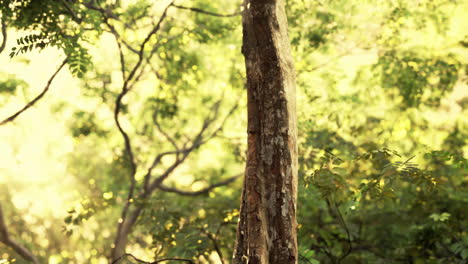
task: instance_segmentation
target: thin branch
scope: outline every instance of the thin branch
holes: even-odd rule
[[[120,62],[121,66],[122,78],[124,80],[126,79],[125,72],[125,58],[123,54],[121,43],[121,39],[120,36],[113,26],[109,23],[108,18],[105,18],[104,22],[109,28],[115,39],[116,43],[118,47]]]
[[[121,214],[121,220],[118,225],[116,238],[114,242],[116,246],[121,238],[122,232],[130,205],[133,197],[136,181],[135,177],[137,169],[135,159],[133,154],[131,142],[127,132],[123,128],[120,122],[119,118],[119,114],[122,107],[122,100],[125,95],[129,91],[126,86],[126,82],[124,82],[122,89],[118,96],[116,100],[114,112],[114,121],[118,129],[124,140],[125,152],[129,159],[131,168],[130,177],[130,181],[131,181],[127,198],[126,202]],[[124,72],[124,67],[122,64],[122,69]],[[123,71],[122,75],[125,76]],[[121,64],[123,61],[121,59]]]
[[[202,232],[212,241],[214,249],[215,249],[216,253],[217,253],[220,260],[221,264],[224,264],[224,260],[222,252],[217,240],[216,235],[213,234],[208,231],[204,228],[201,228]]]
[[[7,27],[5,18],[2,18],[1,22],[1,26],[2,42],[0,45],[0,53],[2,53],[6,46],[7,38]]]
[[[187,149],[183,148],[184,149],[176,149],[178,150],[164,152],[159,154],[154,158],[152,163],[148,169],[147,172],[144,177],[144,188],[145,192],[148,192],[149,190],[149,184],[152,173],[152,172],[156,166],[160,163],[163,157],[170,155],[178,155],[189,151],[191,150]]]
[[[195,12],[204,14],[212,16],[221,17],[232,17],[239,16],[243,13],[239,12],[237,12],[230,14],[221,14],[208,11],[198,8],[181,6],[179,5],[172,4],[173,7],[181,9],[188,10]]]
[[[156,157],[152,165],[145,176],[145,186],[146,184],[145,193],[150,194],[161,185],[164,180],[185,160],[191,152],[207,142],[214,137],[221,131],[223,127],[229,116],[231,116],[237,107],[237,104],[232,108],[223,120],[220,125],[220,126],[213,130],[210,135],[205,137],[206,132],[210,126],[218,118],[221,99],[214,104],[212,108],[213,115],[206,117],[201,128],[198,133],[191,141],[190,147],[180,150],[176,150],[174,154],[182,154],[181,158],[177,157],[173,164],[162,174],[157,178],[153,180],[153,182],[149,185],[149,180],[151,177],[151,170],[160,162],[162,158],[161,154]],[[174,152],[168,152],[172,154]]]
[[[52,82],[58,74],[63,67],[64,67],[68,60],[69,59],[65,59],[53,75],[51,76],[42,92],[31,101],[25,105],[22,109],[18,111],[14,114],[0,122],[0,126],[5,124],[14,120],[21,114],[29,108],[31,107],[45,95],[49,89]]]
[[[193,150],[199,147],[204,143],[203,136],[205,132],[208,128],[211,123],[215,120],[218,114],[219,106],[219,101],[215,105],[215,112],[214,117],[207,117],[204,121],[202,127],[198,133],[191,141],[190,147],[185,147],[186,143],[182,149],[177,149],[173,151],[164,152],[156,156],[148,170],[148,171],[144,178],[144,184],[145,188],[144,193],[145,196],[149,196],[171,173],[184,161]],[[172,165],[162,174],[157,178],[150,184],[150,180],[152,171],[158,163],[159,164],[163,157],[171,154],[177,154],[176,159]],[[182,157],[179,157],[179,154],[182,154]]]
[[[181,164],[182,164],[192,151],[196,148],[193,144],[192,147],[187,149],[183,152],[182,151],[183,155],[181,158],[176,158],[176,161],[162,174],[157,178],[153,180],[152,184],[148,184],[148,186],[145,190],[145,196],[147,196],[151,195],[154,191],[170,174]],[[151,174],[149,174],[148,179],[148,183],[151,176]]]
[[[61,1],[65,7],[72,17],[73,20],[79,24],[81,24],[82,20],[82,19],[77,16],[77,15],[67,2],[66,0],[61,0]]]
[[[159,30],[162,24],[167,15],[167,12],[170,6],[172,5],[173,1],[164,9],[164,10],[158,22],[155,26],[149,33],[142,43],[141,43],[138,56],[139,56],[138,60],[136,64],[130,73],[125,82],[125,88],[132,79],[134,76],[136,72],[142,63],[144,58],[144,50],[146,45],[154,34],[156,34]]]
[[[229,184],[233,182],[241,176],[244,174],[239,174],[234,176],[233,176],[225,180],[211,185],[198,191],[186,191],[175,188],[162,185],[159,185],[157,188],[163,191],[168,192],[176,193],[177,194],[187,196],[194,196],[206,194],[218,187],[224,186]]]
[[[155,111],[152,116],[153,122],[157,129],[171,144],[174,148],[175,149],[179,149],[176,142],[175,142],[174,138],[173,138],[163,129],[158,121],[158,113],[159,112]]]
[[[209,138],[209,139],[215,137],[224,127],[227,121],[234,113],[237,109],[239,105],[238,102],[240,102],[240,98],[239,97],[237,101],[236,99],[236,102],[226,115],[217,129],[214,130],[212,134]]]
[[[90,1],[88,2],[83,2],[82,4],[86,7],[92,10],[98,11],[99,12],[105,16],[105,17],[110,18],[117,20],[120,20],[118,16],[113,13],[109,10],[108,9],[104,9],[100,7],[94,5],[91,3],[95,1]]]
[[[152,262],[150,262],[139,259],[131,254],[127,253],[114,260],[111,264],[115,264],[117,263],[125,257],[130,257],[136,261],[140,263],[147,264],[155,264],[164,262],[169,261],[180,261],[192,264],[194,264],[194,262],[193,261],[189,259],[177,258],[165,258]]]
[[[30,261],[35,264],[39,264],[39,261],[35,255],[30,251],[26,248],[10,238],[8,229],[5,222],[2,207],[0,203],[0,242],[4,243],[7,246],[26,260]]]
[[[352,252],[353,248],[353,246],[351,234],[347,224],[338,206],[334,197],[333,195],[332,200],[333,198],[333,204],[337,213],[339,220],[344,228],[347,235],[347,239],[348,247],[347,251],[342,254],[339,258],[338,262],[340,262],[348,256]]]
[[[107,25],[109,29],[111,34],[112,34],[117,38],[132,52],[136,54],[140,53],[139,52],[138,50],[134,48],[122,38],[118,32],[113,25],[109,22],[109,18],[104,15],[106,14],[103,14],[104,18],[104,21],[106,25]]]
[[[124,77],[123,82],[122,89],[116,100],[114,112],[114,120],[117,127],[124,140],[125,148],[128,157],[130,161],[131,169],[131,181],[125,206],[122,210],[116,236],[114,242],[116,247],[115,250],[121,250],[117,246],[121,244],[121,240],[126,238],[131,227],[134,223],[134,221],[127,223],[127,216],[135,190],[136,183],[135,174],[136,176],[137,167],[133,153],[130,139],[127,132],[123,128],[119,119],[119,114],[122,107],[122,98],[128,93],[130,89],[129,83],[131,82],[142,63],[144,56],[145,47],[153,35],[157,33],[167,14],[168,9],[170,5],[168,5],[161,16],[158,23],[149,33],[141,44],[138,54],[139,59],[127,77],[125,79],[125,72],[123,55],[120,44],[119,45],[119,49],[121,57],[121,64],[122,76]],[[114,35],[118,43],[118,35],[113,27],[110,27],[111,31],[114,30]],[[116,251],[111,254],[115,257],[115,254],[120,252]],[[99,11],[106,17],[105,12]],[[139,212],[134,215],[138,216]],[[111,24],[107,23],[108,27]]]

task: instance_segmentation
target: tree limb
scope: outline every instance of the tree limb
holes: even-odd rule
[[[53,75],[51,76],[42,92],[31,101],[25,105],[22,109],[18,111],[14,114],[0,122],[0,126],[5,124],[14,120],[21,114],[29,108],[31,107],[44,96],[49,89],[52,82],[58,74],[63,67],[64,67],[68,60],[69,59],[65,59]]]
[[[221,14],[212,12],[197,8],[191,7],[187,7],[174,4],[172,4],[173,7],[181,9],[188,10],[195,12],[204,14],[212,16],[221,17],[229,17],[240,16],[241,14],[241,12],[237,12],[230,14]]]
[[[10,238],[8,229],[5,222],[2,207],[0,203],[0,241],[10,248],[15,252],[26,260],[27,260],[35,264],[39,264],[39,262],[36,256],[30,251],[26,248]]]
[[[162,185],[159,185],[157,188],[161,190],[166,192],[170,192],[185,196],[195,196],[209,193],[209,192],[218,187],[224,186],[229,184],[233,182],[241,176],[244,174],[239,174],[234,176],[233,176],[225,180],[211,185],[198,191],[186,191],[175,188]]]
[[[122,105],[122,99],[129,91],[129,85],[143,61],[145,47],[153,35],[157,33],[167,14],[168,9],[171,5],[168,5],[163,12],[156,26],[149,33],[141,44],[138,55],[138,60],[137,62],[127,77],[125,79],[125,68],[123,54],[121,50],[120,42],[118,40],[118,34],[113,33],[119,45],[120,58],[123,81],[122,89],[116,100],[114,112],[114,120],[117,127],[124,140],[125,149],[131,165],[131,172],[130,179],[131,181],[127,198],[124,208],[122,209],[120,222],[117,228],[117,233],[114,242],[116,246],[113,251],[111,257],[115,258],[117,254],[120,254],[122,243],[127,237],[129,232],[135,221],[128,222],[126,219],[134,193],[136,184],[135,174],[136,175],[137,168],[133,153],[130,139],[127,132],[123,128],[119,119],[119,115]],[[135,213],[138,218],[139,212]]]

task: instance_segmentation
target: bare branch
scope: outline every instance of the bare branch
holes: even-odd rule
[[[130,257],[136,261],[140,263],[147,264],[155,264],[164,262],[169,261],[180,261],[192,264],[194,264],[194,262],[193,261],[189,259],[177,258],[165,258],[152,262],[145,261],[137,258],[131,254],[127,253],[118,258],[110,264],[115,264],[117,263],[125,257]]]
[[[172,4],[173,7],[181,9],[188,10],[195,12],[204,14],[212,16],[221,17],[231,17],[240,16],[241,14],[241,12],[237,12],[230,14],[221,14],[212,12],[197,8],[192,7],[188,7]]]
[[[209,192],[218,187],[224,186],[229,184],[233,182],[241,176],[244,174],[239,174],[234,176],[233,176],[225,180],[211,185],[198,191],[186,191],[182,190],[172,187],[168,187],[163,185],[159,185],[157,188],[163,191],[168,192],[176,193],[177,194],[187,196],[195,196],[209,193]]]
[[[26,248],[10,238],[8,229],[5,222],[1,203],[0,206],[0,242],[4,243],[5,245],[9,247],[18,254],[26,260],[30,261],[35,264],[39,264],[39,262],[36,256],[30,251]]]
[[[31,107],[44,96],[49,89],[50,86],[52,82],[58,74],[63,67],[64,67],[68,60],[69,59],[65,59],[53,75],[51,76],[42,92],[31,101],[25,105],[22,109],[18,111],[14,114],[0,122],[0,126],[12,121],[18,117],[18,116],[29,108]]]
[[[1,26],[2,42],[0,45],[0,54],[5,49],[7,40],[7,27],[5,18],[2,18],[1,22]]]

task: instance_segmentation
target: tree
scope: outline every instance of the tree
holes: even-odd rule
[[[1,60],[0,85],[0,198],[4,219],[0,219],[0,262],[37,258],[39,263],[104,263],[112,258],[111,263],[158,263],[162,262],[229,263],[238,224],[239,230],[235,261],[273,263],[276,259],[289,257],[291,252],[281,252],[281,245],[267,242],[279,231],[295,231],[294,227],[279,222],[285,219],[275,209],[282,201],[275,202],[277,187],[282,184],[281,169],[289,167],[281,155],[292,149],[282,148],[290,138],[282,134],[276,139],[273,132],[286,123],[281,117],[294,95],[280,90],[284,71],[278,70],[284,61],[277,50],[279,37],[268,38],[272,27],[284,33],[284,25],[278,21],[278,1],[250,0],[245,3],[245,66],[240,53],[241,31],[239,4],[231,0],[139,0],[131,1],[109,0],[0,0],[0,49],[14,57],[12,61]],[[297,257],[298,264],[337,263],[405,263],[410,262],[465,263],[468,258],[466,223],[466,124],[466,44],[464,19],[468,3],[443,0],[422,0],[416,5],[400,1],[380,1],[378,5],[357,0],[286,1],[289,33],[297,74],[298,164]],[[29,63],[36,68],[51,58],[29,60],[27,52],[53,46],[59,48],[66,60],[48,68],[52,76],[37,85],[45,85],[40,95],[30,95],[36,87],[30,77],[5,67]],[[246,106],[244,99],[235,100],[244,91],[244,65],[248,74],[250,148],[240,224],[238,206],[241,187],[229,176],[242,171],[246,146],[243,115],[230,115],[226,106],[239,102],[240,110]],[[53,208],[54,217],[17,203],[21,198],[28,200],[39,191],[47,194],[32,198],[36,201],[52,196],[51,188],[61,203]],[[68,67],[81,85],[62,85],[70,95],[79,89],[84,96],[69,100],[66,94],[56,95]],[[43,180],[50,164],[65,164],[65,168],[39,184],[31,181],[31,174]],[[41,151],[42,142],[49,145],[73,140],[73,153],[62,153],[63,147],[52,146],[49,151]],[[49,156],[37,167],[28,165],[41,156]],[[73,103],[95,101],[90,107],[80,107]],[[71,199],[62,199],[71,190],[78,191]],[[37,112],[41,118],[32,121],[28,118]],[[215,133],[229,115],[225,128]],[[48,129],[37,129],[36,120]],[[273,96],[278,90],[284,101]],[[20,32],[6,31],[7,26]],[[39,131],[48,133],[41,138]]]
[[[248,141],[247,160],[235,250],[233,263],[276,264],[297,263],[296,214],[297,179],[296,112],[295,107],[295,73],[289,45],[284,0],[246,0],[244,4],[243,23],[243,44],[242,51],[245,57],[248,100]]]
[[[196,37],[193,41],[198,44],[209,43],[212,28],[194,29],[182,19],[178,21],[167,14],[169,10],[181,9],[181,13],[190,14],[187,10],[203,16],[226,17],[237,17],[238,13],[223,15],[199,9],[176,5],[171,1],[162,8],[158,7],[151,14],[147,9],[152,3],[141,1],[134,4],[87,1],[83,2],[71,1],[44,1],[40,3],[32,1],[0,1],[2,15],[2,31],[6,30],[4,24],[20,29],[35,29],[41,32],[21,37],[10,53],[10,58],[34,49],[43,49],[48,46],[55,46],[63,50],[67,58],[49,80],[42,93],[14,114],[0,122],[0,126],[10,123],[41,99],[58,73],[67,63],[72,73],[84,80],[93,78],[99,82],[98,88],[84,84],[84,89],[94,89],[93,96],[107,93],[112,95],[111,104],[107,106],[112,110],[116,131],[123,140],[113,165],[116,175],[112,193],[118,193],[121,213],[112,223],[117,225],[113,244],[105,245],[111,263],[125,255],[129,239],[143,213],[153,210],[150,202],[158,192],[175,193],[182,196],[203,196],[218,188],[234,182],[240,175],[235,175],[221,181],[205,178],[208,184],[195,191],[180,189],[168,182],[168,178],[204,145],[221,135],[226,120],[237,110],[237,102],[227,110],[224,106],[229,100],[213,92],[200,93],[198,86],[205,81],[196,69],[202,65],[198,54],[182,47],[189,44],[186,37],[189,33]],[[93,38],[104,32],[111,34],[115,39],[122,83],[118,89],[107,87],[105,73],[89,78],[85,77],[91,58],[87,55],[80,58],[79,54],[88,54],[83,46],[85,36]],[[92,133],[110,136],[95,121],[95,114],[76,112],[77,120],[86,119],[76,123],[73,133],[76,137],[87,136]],[[133,104],[143,108],[142,114],[132,117],[127,108],[130,104],[122,102],[140,87],[139,83],[144,79],[156,82],[156,92],[145,94],[146,98],[133,97]],[[70,226],[78,225],[91,217],[90,211],[103,210],[97,198],[84,210],[71,209],[65,220],[67,232],[71,230]],[[205,103],[203,108],[194,109],[195,104],[185,105],[178,102],[196,91],[198,96],[195,100]],[[139,32],[146,31],[143,38],[131,41],[126,38],[127,31]],[[158,148],[149,148],[151,154],[141,147],[148,143]],[[118,7],[129,10],[128,15],[118,14]],[[134,121],[132,126],[122,124],[124,119]],[[135,23],[148,18],[154,23]],[[162,71],[156,67],[157,63],[166,64]],[[218,178],[225,171],[210,174]],[[137,173],[144,175],[142,179],[137,180]],[[179,121],[179,125],[169,125],[175,120]],[[222,34],[219,24],[215,30]],[[194,15],[200,22],[205,20]],[[192,107],[191,111],[186,111],[187,107]]]

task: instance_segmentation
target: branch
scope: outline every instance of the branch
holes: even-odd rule
[[[176,150],[159,154],[154,160],[145,177],[145,195],[150,195],[155,189],[159,188],[162,182],[185,160],[191,152],[207,142],[211,139],[217,135],[217,134],[223,127],[228,118],[233,114],[238,105],[237,104],[232,107],[226,116],[221,123],[220,126],[213,130],[209,136],[205,136],[206,132],[210,126],[214,121],[218,119],[221,100],[220,100],[213,104],[213,115],[206,117],[201,128],[195,137],[191,141],[190,147]],[[154,168],[161,160],[164,156],[171,154],[182,154],[181,159],[177,156],[174,162],[165,172],[155,179],[149,184],[151,176],[152,171]],[[169,187],[161,187],[166,189]]]
[[[145,173],[144,182],[144,188],[145,192],[148,192],[149,190],[149,183],[152,173],[153,169],[160,163],[163,157],[170,155],[177,155],[185,153],[191,150],[189,149],[183,148],[185,149],[176,149],[178,150],[164,152],[159,154],[154,158],[152,163],[148,169],[146,175]]]
[[[65,59],[53,75],[51,76],[42,92],[31,101],[25,105],[22,109],[17,112],[4,120],[0,122],[0,126],[12,121],[15,119],[22,113],[32,106],[45,95],[49,88],[52,82],[66,63],[67,63],[68,59]]]
[[[153,122],[158,130],[171,144],[174,148],[175,149],[179,149],[179,148],[176,143],[174,139],[163,129],[158,121],[158,113],[159,112],[155,111],[152,116],[153,120]]]
[[[138,54],[138,60],[137,62],[127,77],[125,75],[125,62],[119,40],[119,35],[111,25],[107,22],[107,24],[113,33],[118,43],[123,81],[122,89],[116,100],[114,112],[114,120],[117,127],[124,140],[126,153],[130,161],[131,171],[130,179],[131,181],[126,202],[121,214],[121,220],[117,228],[117,233],[114,241],[115,247],[112,256],[115,257],[115,254],[119,254],[121,249],[116,245],[122,245],[122,239],[126,239],[129,231],[133,225],[134,221],[127,223],[127,216],[135,190],[136,183],[135,174],[136,176],[137,167],[133,153],[130,138],[122,126],[119,119],[119,115],[122,105],[122,99],[130,90],[129,82],[131,82],[142,63],[144,56],[145,47],[151,38],[160,28],[162,23],[167,15],[167,11],[170,5],[168,5],[161,16],[158,23],[149,33],[141,44]],[[103,15],[107,19],[106,13],[103,10],[99,10]],[[133,214],[137,217],[139,213]]]
[[[203,10],[198,8],[181,6],[179,5],[171,4],[173,7],[181,9],[188,10],[195,12],[213,16],[220,17],[232,17],[241,15],[241,12],[237,12],[230,14],[221,14]]]
[[[120,20],[118,16],[111,12],[110,10],[101,8],[101,7],[96,6],[92,4],[93,0],[91,1],[82,3],[84,6],[92,10],[98,11],[99,12],[106,18],[111,18],[116,20]]]
[[[347,234],[346,242],[348,243],[348,247],[347,251],[342,253],[340,257],[338,257],[338,262],[340,262],[348,256],[352,252],[353,248],[353,246],[351,234],[346,222],[343,217],[334,197],[333,195],[331,198],[327,198],[326,202],[329,208],[330,212],[333,210],[331,206],[334,206],[338,220]]]
[[[137,169],[135,159],[133,154],[131,142],[127,132],[123,128],[121,124],[119,119],[119,115],[122,105],[122,99],[128,92],[127,83],[124,79],[124,83],[121,91],[117,97],[116,100],[114,112],[114,121],[118,129],[124,140],[125,152],[129,159],[131,168],[130,177],[130,181],[131,181],[125,205],[121,213],[121,220],[117,228],[117,233],[114,244],[117,245],[122,236],[122,232],[131,202],[130,202],[133,197],[136,181],[135,177]],[[120,51],[121,59],[121,64],[122,76],[125,77],[124,59],[123,55]],[[121,47],[119,43],[119,52]]]
[[[0,203],[0,242],[4,243],[7,246],[26,260],[30,261],[35,264],[39,264],[39,262],[36,256],[35,256],[26,248],[10,238],[9,234],[8,229],[5,222],[2,207]]]
[[[193,261],[189,259],[177,258],[166,258],[162,259],[152,262],[145,261],[137,258],[131,254],[127,253],[114,260],[111,264],[115,264],[117,263],[125,257],[130,257],[134,259],[136,261],[140,263],[149,264],[155,264],[164,262],[169,261],[180,261],[192,264],[194,264],[194,262]]]
[[[173,187],[168,187],[163,185],[159,185],[157,188],[163,191],[168,192],[176,193],[177,194],[187,196],[195,196],[209,193],[209,192],[218,187],[224,186],[229,184],[233,182],[238,178],[244,174],[239,174],[234,176],[233,176],[225,180],[211,185],[198,191],[193,191],[195,192],[181,190]]]
[[[141,44],[140,47],[138,56],[139,56],[138,60],[136,64],[130,73],[125,82],[125,88],[134,76],[137,70],[140,66],[141,65],[144,58],[144,50],[147,43],[148,43],[152,36],[158,32],[160,28],[162,23],[166,17],[167,16],[167,12],[170,6],[172,5],[173,1],[164,9],[164,10],[158,22],[155,26],[149,33]]]
[[[72,17],[73,20],[79,24],[81,24],[82,20],[82,19],[77,16],[77,15],[73,10],[68,4],[66,0],[61,0],[61,1],[65,7]]]
[[[150,195],[155,189],[159,187],[164,180],[186,159],[191,152],[199,147],[205,143],[206,143],[209,138],[204,140],[203,137],[206,131],[209,127],[212,122],[217,118],[219,111],[219,106],[220,102],[218,101],[214,106],[214,114],[211,118],[210,116],[205,119],[201,128],[197,135],[191,140],[191,144],[189,148],[185,148],[182,150],[177,150],[177,152],[181,152],[183,155],[180,159],[178,155],[175,162],[162,174],[151,183],[145,191]],[[147,179],[148,183],[151,176],[151,172],[145,176],[149,179]],[[155,163],[152,164],[155,166]]]
[[[1,22],[1,26],[2,42],[0,45],[0,54],[5,49],[7,40],[7,31],[6,22],[4,18],[2,18]]]
[[[201,228],[202,232],[212,241],[214,249],[215,249],[216,253],[217,253],[220,260],[221,264],[224,264],[224,260],[222,252],[218,242],[217,239],[216,235],[213,234],[208,231],[204,228]]]

